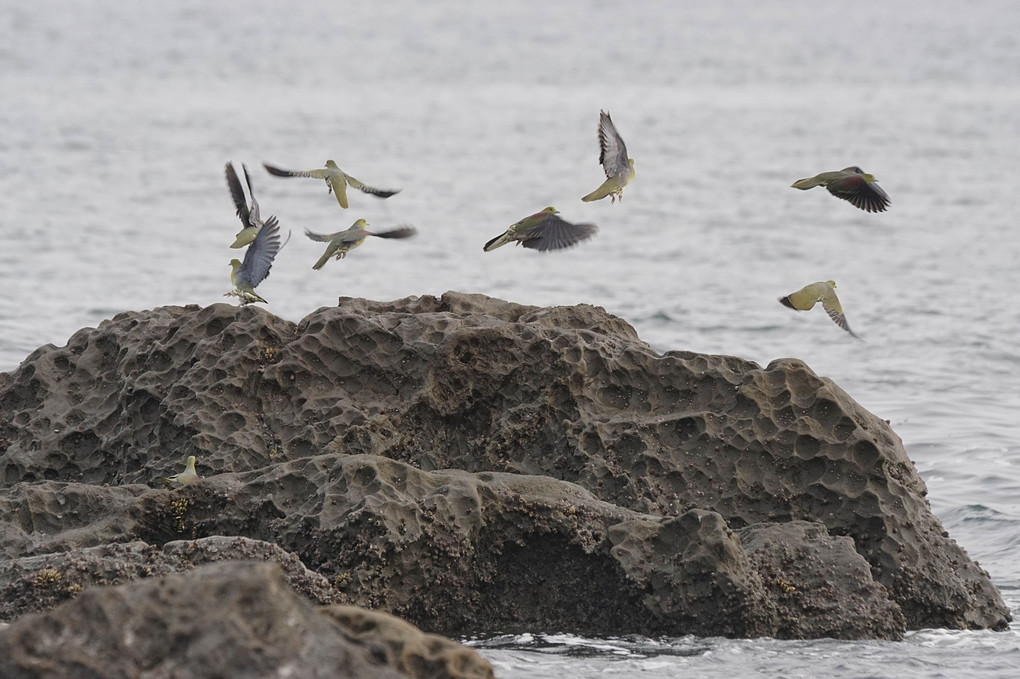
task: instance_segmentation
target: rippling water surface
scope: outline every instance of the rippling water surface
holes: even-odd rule
[[[1020,141],[1020,33],[1015,3],[886,2],[820,3],[739,0],[719,3],[565,1],[352,3],[39,1],[0,0],[0,185],[3,189],[0,261],[0,369],[12,370],[30,351],[125,310],[223,301],[236,219],[222,174],[228,159],[248,164],[260,205],[295,234],[260,289],[272,312],[295,321],[342,295],[387,299],[461,289],[537,305],[592,303],[626,318],[654,348],[733,354],[762,363],[790,355],[802,359],[893,425],[929,486],[929,499],[950,532],[990,573],[1016,615],[1020,610],[1020,350],[1020,242],[1015,169]],[[710,639],[598,640],[536,635],[479,642],[503,677],[648,676],[1016,676],[1020,635],[916,631],[903,644]],[[568,220],[597,222],[597,238],[572,250],[548,255],[509,247],[482,255],[481,245],[513,221],[553,204]],[[602,181],[595,131],[600,107],[610,111],[636,162],[637,176],[621,205],[578,200]],[[877,175],[894,202],[886,214],[865,214],[823,192],[789,189],[792,180],[853,164]],[[378,228],[412,222],[421,234],[411,241],[370,241],[345,260],[311,271],[321,249],[300,232],[344,229],[361,216]],[[310,169],[329,158],[369,185],[405,189],[385,202],[357,193],[343,212],[318,181],[269,177],[259,163]],[[775,300],[811,281],[835,278],[848,321],[866,341],[854,341],[818,311],[797,315]]]

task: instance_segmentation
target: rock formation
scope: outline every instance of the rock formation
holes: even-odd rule
[[[449,641],[425,635],[408,624],[388,621],[380,614],[344,614],[346,607],[320,612],[288,588],[279,566],[254,562],[228,562],[199,567],[187,574],[145,579],[117,587],[92,588],[52,611],[26,616],[0,634],[0,676],[130,677],[250,677],[281,676],[365,679],[434,678],[492,679],[492,667],[476,653]]]
[[[906,629],[925,627],[1004,629],[1010,616],[986,574],[948,537],[927,504],[924,485],[890,427],[798,360],[777,360],[765,368],[741,359],[681,352],[656,353],[623,321],[594,306],[532,308],[478,295],[449,294],[383,303],[342,298],[338,307],[318,309],[296,325],[252,306],[168,307],[122,315],[73,335],[65,347],[43,346],[0,380],[0,554],[0,587],[10,599],[6,616],[44,608],[76,592],[32,598],[31,577],[48,567],[83,587],[190,569],[189,550],[207,562],[245,550],[288,565],[290,585],[320,603],[344,603],[389,611],[429,631],[449,635],[551,630],[595,634],[718,634],[732,636],[896,638]],[[179,490],[158,489],[152,479],[178,472],[188,454],[197,456],[200,481]],[[248,539],[210,557],[206,540]]]

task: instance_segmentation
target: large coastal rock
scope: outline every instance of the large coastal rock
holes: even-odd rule
[[[490,679],[493,675],[491,666],[474,652],[447,640],[437,639],[403,623],[386,620],[384,616],[345,607],[319,611],[288,588],[279,567],[257,562],[231,562],[199,567],[187,574],[145,579],[122,586],[90,589],[54,610],[22,618],[0,634],[0,677],[97,677],[255,677],[278,676],[366,679],[437,678]]]
[[[236,536],[273,545],[322,580],[292,585],[318,599],[391,611],[433,633],[478,634],[551,629],[596,634],[722,634],[732,636],[896,638],[906,629],[931,626],[1004,629],[1010,615],[984,572],[947,536],[925,500],[925,489],[896,434],[832,383],[796,360],[777,360],[765,368],[733,357],[652,351],[623,320],[591,306],[533,308],[476,295],[448,294],[382,303],[346,298],[293,324],[255,307],[170,307],[122,315],[72,336],[66,347],[42,347],[0,380],[0,554],[0,588],[22,596],[12,615],[48,604],[27,592],[32,571],[91,548],[141,543],[161,574],[189,567],[166,544]],[[153,478],[178,472],[187,455],[196,455],[201,481],[174,492],[155,487]],[[83,586],[119,581],[100,560],[73,575]]]

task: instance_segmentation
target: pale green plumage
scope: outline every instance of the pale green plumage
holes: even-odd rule
[[[187,485],[199,479],[195,467],[196,456],[189,456],[187,459],[186,468],[182,473],[169,477],[160,477],[156,480],[168,488],[173,488],[173,484]]]
[[[258,302],[266,303],[265,299],[255,293],[255,288],[268,276],[274,260],[281,247],[280,230],[277,218],[272,215],[265,223],[247,249],[243,262],[237,259],[230,261],[232,289],[223,296],[235,296],[239,298],[242,305]]]
[[[796,310],[803,311],[810,310],[819,301],[828,315],[837,325],[855,337],[858,337],[850,328],[843,313],[842,307],[835,291],[836,281],[829,280],[812,283],[797,291],[779,299],[783,305]]]
[[[877,184],[877,180],[872,174],[864,173],[862,169],[856,166],[851,166],[839,171],[824,172],[812,177],[796,181],[790,186],[802,190],[806,190],[819,186],[825,187],[833,196],[847,201],[862,210],[869,212],[884,212],[890,204],[890,199],[884,190]]]
[[[316,270],[321,269],[330,258],[335,256],[337,260],[345,258],[348,252],[361,245],[369,235],[387,239],[400,239],[412,236],[416,233],[416,228],[409,226],[405,226],[381,232],[373,232],[366,229],[369,223],[364,219],[358,219],[346,230],[330,234],[318,234],[306,229],[305,233],[308,238],[314,241],[327,243],[325,251],[312,268]]]
[[[240,275],[240,271],[242,267],[242,262],[235,258],[230,261],[231,271],[231,282],[234,289],[223,296],[234,296],[238,297],[242,305],[244,305],[256,302],[269,303],[256,293],[253,286],[246,282]]]
[[[541,211],[513,224],[501,235],[488,241],[483,247],[483,251],[490,251],[514,241],[527,248],[536,249],[543,251],[568,247],[594,235],[598,229],[595,224],[574,224],[566,221],[558,216],[558,210],[551,206]]]
[[[261,227],[247,227],[236,234],[235,240],[230,247],[234,249],[238,249],[249,245],[253,242]]]
[[[386,190],[378,189],[368,186],[342,171],[333,160],[327,160],[323,169],[296,171],[286,170],[264,163],[264,167],[271,175],[283,177],[311,177],[325,180],[329,191],[333,193],[342,208],[348,209],[347,186],[381,198],[387,198],[397,193],[401,190]]]

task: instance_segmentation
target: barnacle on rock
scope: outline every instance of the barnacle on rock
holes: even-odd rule
[[[60,581],[62,577],[60,572],[52,568],[43,568],[34,574],[32,581],[33,586],[40,589],[47,588]]]

